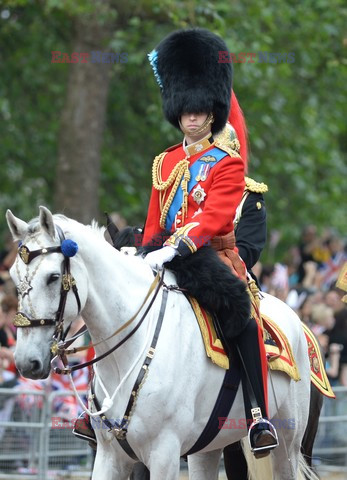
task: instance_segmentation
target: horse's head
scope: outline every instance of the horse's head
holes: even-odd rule
[[[70,258],[77,253],[78,246],[72,239],[66,238],[67,234],[66,229],[54,223],[54,219],[51,212],[46,207],[40,207],[39,217],[27,223],[15,217],[9,209],[6,214],[7,221],[14,240],[21,242],[15,262],[10,271],[11,276],[18,290],[19,304],[18,312],[14,322],[17,327],[17,343],[15,353],[15,364],[23,376],[35,379],[46,378],[50,371],[50,364],[54,351],[54,346],[62,337],[64,329],[64,319],[66,325],[78,316],[86,301],[87,291],[87,276],[83,262],[78,261],[78,254],[70,263]]]

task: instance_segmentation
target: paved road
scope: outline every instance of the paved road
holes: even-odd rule
[[[180,480],[188,480],[189,476],[188,478],[188,473],[186,472],[187,473],[182,472],[180,476]],[[218,479],[219,480],[227,480],[227,478],[225,474],[226,473],[220,472]]]
[[[346,480],[347,478],[347,474],[346,472],[342,473],[328,473],[324,472],[326,473],[319,473],[320,480]],[[180,480],[188,480],[188,475],[187,471],[182,471],[180,476]],[[219,475],[218,480],[227,480],[227,478],[224,471],[220,471]]]

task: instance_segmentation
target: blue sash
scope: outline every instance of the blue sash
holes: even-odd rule
[[[213,148],[213,149],[203,153],[199,159],[195,161],[193,165],[189,168],[190,172],[190,179],[188,183],[188,195],[191,191],[199,181],[197,178],[199,173],[203,167],[209,165],[210,169],[214,167],[218,162],[228,155],[228,153],[216,147]],[[177,213],[181,208],[183,200],[183,192],[182,188],[178,187],[175,195],[171,205],[169,209],[165,224],[165,228],[170,231]]]

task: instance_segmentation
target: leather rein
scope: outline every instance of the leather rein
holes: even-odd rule
[[[100,342],[89,344],[88,346],[75,348],[69,350],[65,349],[78,337],[85,332],[86,326],[84,325],[75,336],[57,345],[57,354],[62,360],[66,368],[60,369],[59,367],[55,367],[54,371],[59,374],[69,374],[84,367],[88,367],[103,359],[112,353],[127,341],[139,328],[148,314],[163,284],[163,273],[161,276],[159,271],[152,283],[146,296],[142,304],[135,314],[124,324],[108,337]],[[66,366],[66,355],[72,354],[89,349],[107,341],[115,336],[123,330],[133,322],[149,298],[154,290],[154,294],[145,311],[138,322],[124,338],[111,348],[104,353],[86,362],[69,367]]]

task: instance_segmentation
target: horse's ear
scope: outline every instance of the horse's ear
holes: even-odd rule
[[[6,213],[6,217],[7,223],[13,238],[16,241],[23,241],[28,232],[28,224],[22,220],[14,216],[12,212],[8,209]]]
[[[40,206],[39,209],[40,213],[39,214],[39,219],[41,227],[44,230],[54,239],[56,234],[55,229],[53,218],[53,216],[49,209],[43,206]]]

